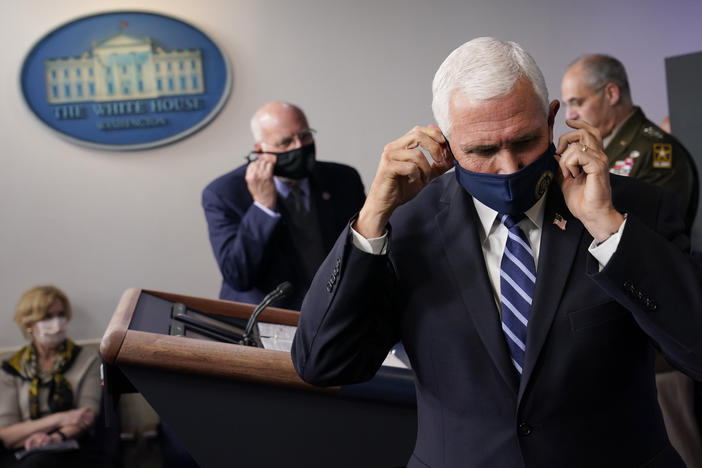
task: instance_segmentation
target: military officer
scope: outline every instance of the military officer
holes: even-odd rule
[[[690,229],[696,213],[699,185],[696,168],[690,155],[677,139],[647,119],[640,108],[633,105],[626,72],[620,61],[610,56],[595,54],[582,57],[571,64],[562,80],[562,97],[566,110],[566,119],[586,121],[598,129],[603,139],[604,150],[609,160],[611,173],[638,178],[673,190],[677,195],[680,208]]]

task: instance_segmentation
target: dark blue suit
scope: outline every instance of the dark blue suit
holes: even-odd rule
[[[592,237],[568,211],[558,185],[551,186],[546,203],[536,287],[529,325],[524,371],[521,381],[511,363],[479,240],[479,221],[472,201],[450,173],[435,180],[413,200],[397,209],[392,218],[388,256],[372,256],[352,246],[348,231],[343,232],[315,277],[303,304],[300,323],[293,346],[293,361],[302,379],[317,385],[336,385],[366,380],[373,376],[394,342],[403,341],[415,372],[418,406],[418,435],[409,467],[676,467],[684,465],[668,441],[656,396],[653,361],[655,340],[669,359],[696,379],[702,377],[702,270],[687,256],[688,242],[672,198],[659,188],[634,180],[611,176],[616,209],[630,213],[617,250],[602,273],[588,250]],[[551,223],[558,213],[567,221],[565,231]]]
[[[210,241],[223,278],[219,298],[254,304],[259,303],[263,297],[283,281],[290,281],[294,288],[293,294],[275,303],[279,307],[299,309],[309,283],[302,270],[300,256],[306,253],[295,250],[288,227],[287,214],[283,209],[281,218],[275,219],[254,205],[245,180],[246,164],[214,180],[203,190],[202,203],[208,225]],[[325,253],[329,250],[351,216],[358,212],[365,199],[364,188],[358,173],[351,167],[334,163],[316,162],[310,181],[311,203],[316,206]]]

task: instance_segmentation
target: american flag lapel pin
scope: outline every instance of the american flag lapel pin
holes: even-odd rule
[[[562,231],[565,231],[567,221],[558,213],[556,213],[554,218],[553,223],[554,224],[559,227]]]

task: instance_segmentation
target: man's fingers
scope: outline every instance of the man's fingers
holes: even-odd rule
[[[423,153],[419,150],[405,150],[407,151],[397,152],[390,158],[398,161],[402,161],[409,162],[417,166],[418,170],[420,170],[423,174],[423,178],[428,181],[430,177],[431,172],[430,165]]]
[[[575,178],[580,175],[581,171],[577,156],[574,157],[572,148],[568,148],[561,156],[559,162],[559,166],[562,174],[564,178]]]
[[[586,132],[582,130],[574,130],[564,134],[559,137],[558,144],[556,149],[556,153],[561,154],[565,152],[569,145],[574,144],[586,144],[585,141],[586,140],[590,142],[590,146],[596,147],[593,140],[589,138]]]
[[[446,171],[452,161],[448,153],[444,136],[436,126],[421,127],[417,126],[399,138],[389,143],[384,147],[376,175],[358,219],[356,226],[361,234],[380,234],[392,213],[397,207],[411,199],[435,177]]]
[[[601,139],[599,130],[582,120],[569,120],[565,121],[575,130],[570,131],[560,136],[556,150],[556,153],[560,154],[563,153],[570,144],[577,143],[584,145],[599,152],[602,147]]]
[[[601,134],[599,130],[595,127],[584,120],[573,120],[567,119],[566,124],[572,128],[577,129],[581,129],[592,135],[594,137],[599,141],[601,141]]]
[[[267,153],[260,153],[259,156],[258,160],[265,161],[275,163],[277,159],[277,156],[273,154]]]
[[[413,149],[420,147],[427,151],[433,160],[439,162],[444,161],[447,156],[447,152],[442,148],[445,144],[445,140],[440,130],[434,126],[423,127],[416,126],[400,138],[388,144],[385,149],[386,152],[409,149]]]
[[[246,176],[245,176],[247,180],[261,180],[270,179],[272,176],[275,164],[275,158],[273,161],[269,160],[258,160],[253,162],[248,165],[246,172]]]
[[[273,172],[275,164],[275,161],[271,161],[267,160],[262,162],[259,173],[262,179],[268,179],[272,177]]]
[[[428,176],[415,162],[410,160],[406,161],[401,160],[397,160],[392,163],[392,172],[396,175],[406,177],[409,184],[412,184],[420,180],[423,186],[428,183]]]
[[[559,163],[563,177],[569,177],[576,178],[583,172],[589,174],[593,174],[606,171],[608,165],[606,157],[601,151],[586,144],[577,143],[573,143],[566,148],[561,155]]]
[[[449,152],[448,147],[448,143],[445,144],[443,149],[444,155],[444,160],[440,161],[435,161],[431,166],[431,180],[443,174],[454,166],[454,161]]]

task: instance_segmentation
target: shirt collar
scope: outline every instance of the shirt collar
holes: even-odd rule
[[[290,185],[280,178],[274,175],[274,183],[276,187],[278,193],[280,193],[283,198],[287,198],[291,190]],[[309,178],[307,177],[300,180],[295,181],[302,193],[303,198],[307,198],[310,192],[310,185]]]
[[[498,215],[497,211],[487,206],[474,197],[472,198],[482,227],[481,238],[482,240],[486,239],[492,230]],[[539,230],[543,224],[543,221],[545,209],[545,201],[548,191],[546,191],[542,197],[528,210],[525,213],[526,216]]]

